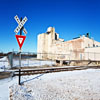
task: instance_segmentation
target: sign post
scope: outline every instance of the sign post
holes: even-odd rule
[[[21,75],[20,75],[21,74],[21,47],[19,48],[19,85],[21,85]],[[20,35],[22,35],[22,28],[20,29]],[[22,21],[22,17],[21,17],[20,21]],[[20,44],[18,43],[18,44]],[[20,46],[20,45],[19,45]]]
[[[20,20],[19,19],[17,15],[14,17],[16,21],[18,24],[17,28],[13,31],[17,34],[20,30],[20,35],[15,35],[16,38],[19,46],[19,82],[18,82],[20,86],[21,84],[21,49],[23,44],[26,37],[26,36],[24,36],[22,35],[22,31],[23,31],[25,35],[27,34],[27,32],[25,28],[24,29],[24,25],[28,19],[27,19],[26,15],[23,19],[22,21],[22,16]]]

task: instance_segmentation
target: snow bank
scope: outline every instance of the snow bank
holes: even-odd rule
[[[2,58],[0,58],[0,61],[7,61],[8,60],[6,56]]]
[[[14,84],[10,86],[10,95],[13,100],[100,100],[100,70],[98,69],[87,69],[89,70],[74,71],[70,71],[54,73],[43,74],[39,75],[27,76],[22,77],[22,82],[25,83],[21,86]]]

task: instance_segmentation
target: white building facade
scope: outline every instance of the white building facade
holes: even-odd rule
[[[38,37],[37,51],[38,53],[37,58],[40,59],[45,59],[60,60],[100,60],[100,42],[98,42],[94,40],[89,37],[89,34],[85,35],[87,36],[84,35],[69,41],[64,41],[64,39],[59,38],[59,34],[55,32],[55,28],[51,27],[48,28],[46,33],[39,34]]]

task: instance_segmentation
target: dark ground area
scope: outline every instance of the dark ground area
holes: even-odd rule
[[[10,77],[11,73],[12,72],[0,72],[0,79],[2,79]]]

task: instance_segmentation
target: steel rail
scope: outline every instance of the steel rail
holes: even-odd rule
[[[53,67],[49,68],[43,68],[30,70],[21,70],[21,74],[20,72],[21,76],[28,75],[40,74],[45,73],[59,72],[64,71],[68,71],[81,70],[90,69],[91,68],[96,69],[100,69],[100,66],[82,66],[78,67],[63,67],[55,68],[57,67],[53,68],[55,67],[51,68]],[[19,76],[19,71],[15,71],[14,74],[14,76]]]

